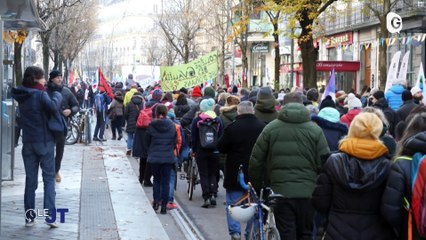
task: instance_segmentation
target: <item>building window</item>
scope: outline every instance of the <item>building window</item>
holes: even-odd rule
[[[327,53],[328,61],[336,61],[337,59],[337,49],[335,48],[329,48],[328,50],[327,48]]]
[[[343,61],[353,61],[353,51],[349,45],[345,50],[343,47]]]

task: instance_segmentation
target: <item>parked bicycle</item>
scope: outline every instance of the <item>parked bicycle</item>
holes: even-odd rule
[[[228,207],[228,210],[231,217],[237,221],[246,222],[251,225],[248,238],[250,240],[280,240],[280,235],[277,228],[273,211],[279,201],[284,198],[282,195],[273,193],[272,189],[269,188],[261,189],[259,197],[257,195],[255,190],[252,186],[250,182],[246,184],[244,180],[244,174],[241,165],[240,168],[238,178],[239,184],[248,192],[236,202]]]
[[[91,141],[92,139],[91,134],[92,136],[91,129],[91,117],[93,114],[93,110],[89,108],[87,109],[82,109],[75,115],[71,118],[68,124],[68,129],[65,144],[70,145],[77,143],[78,141],[83,142],[87,145],[92,142]]]
[[[180,179],[187,180],[187,191],[189,199],[190,200],[192,200],[194,191],[196,189],[196,185],[200,183],[199,173],[197,165],[195,156],[192,155],[190,150],[187,159],[183,161],[181,170],[182,169],[186,172],[180,175]],[[189,128],[190,127],[183,128],[186,139],[189,141],[191,132]]]

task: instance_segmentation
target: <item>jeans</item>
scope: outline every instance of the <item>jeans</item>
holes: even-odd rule
[[[122,136],[122,126],[123,116],[116,116],[114,120],[111,120],[111,129],[113,138],[117,137],[116,132],[118,132],[118,136]]]
[[[65,144],[65,135],[61,134],[57,134],[56,137],[56,146],[55,163],[55,169],[56,173],[59,172],[61,166],[61,162],[63,157]]]
[[[198,167],[200,178],[203,199],[205,200],[209,198],[213,195],[217,195],[218,189],[217,173],[219,166],[219,153],[208,152],[201,150],[196,154],[196,160]]]
[[[228,212],[228,206],[233,204],[243,196],[245,192],[241,191],[230,190],[226,190],[226,218],[227,216],[228,229],[229,235],[232,235],[237,233],[241,235],[241,223],[231,218]],[[246,231],[245,235],[248,236],[250,230],[251,224],[248,223],[246,227]]]
[[[105,128],[105,124],[104,113],[98,112],[97,111],[96,118],[97,119],[95,128],[94,133],[94,138],[99,138],[103,139]],[[99,132],[99,136],[98,134]]]
[[[133,149],[134,135],[136,133],[131,133],[127,132],[128,139],[127,140],[127,150],[131,150]]]
[[[171,168],[170,177],[170,182],[169,197],[168,202],[174,202],[174,195],[176,179],[177,174],[176,172],[176,168],[173,166],[172,170]]]
[[[38,186],[38,172],[40,166],[41,167],[44,186],[44,208],[49,210],[51,214],[55,209],[55,198],[56,194],[55,189],[55,167],[54,152],[55,142],[47,142],[45,143],[23,143],[22,154],[26,174],[25,187],[24,202],[25,212],[29,209],[35,209],[35,192]]]
[[[174,166],[172,163],[167,163],[161,164],[149,163],[151,164],[151,168],[154,176],[153,187],[153,194],[154,202],[159,204],[161,200],[161,205],[162,207],[166,207],[168,201],[169,195],[170,181],[170,177],[171,171]]]
[[[282,239],[295,240],[311,240],[312,236],[314,221],[314,209],[311,203],[311,199],[306,198],[300,198],[296,199],[286,199],[282,201],[276,209],[274,209],[274,214],[278,230]]]

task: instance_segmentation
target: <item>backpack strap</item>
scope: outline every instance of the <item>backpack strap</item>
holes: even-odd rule
[[[411,161],[412,159],[412,157],[404,156],[399,156],[394,159],[394,163],[400,160],[406,160]]]

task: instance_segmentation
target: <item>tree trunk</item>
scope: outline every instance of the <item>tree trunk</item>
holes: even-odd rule
[[[16,82],[16,86],[18,86],[22,85],[23,74],[22,71],[22,64],[21,60],[22,58],[22,44],[20,44],[16,42],[14,42],[14,69]]]
[[[53,51],[53,65],[54,63],[53,69],[55,69],[59,70],[59,66],[60,58],[59,56],[60,54],[58,50],[54,50],[56,51]]]
[[[302,20],[300,20],[300,24],[302,28],[302,32],[298,38],[298,43],[301,50],[302,57],[303,75],[303,88],[317,88],[316,61],[318,57],[318,49],[314,47],[313,42],[312,33],[309,28],[313,25],[313,20],[309,19],[307,12],[302,12],[302,15],[306,15],[306,17],[302,17]]]
[[[42,49],[43,63],[43,67],[45,74],[46,79],[48,79],[49,69],[49,47],[48,42],[49,44],[49,35],[46,33],[40,33],[40,35],[42,43]]]
[[[275,56],[274,63],[275,61],[274,72],[274,90],[277,92],[279,92],[280,86],[280,57],[279,40],[279,36],[277,33],[278,28],[278,24],[274,24],[274,35],[273,33],[274,40]]]
[[[379,74],[378,78],[379,84],[377,84],[381,90],[385,91],[387,76],[387,45],[385,44],[381,45],[380,41],[379,43]],[[386,16],[390,11],[390,2],[389,0],[385,0],[384,3],[384,12],[383,16],[379,17],[380,25],[380,30],[379,39],[385,38],[383,39],[385,39],[389,37],[389,33],[386,26]]]

